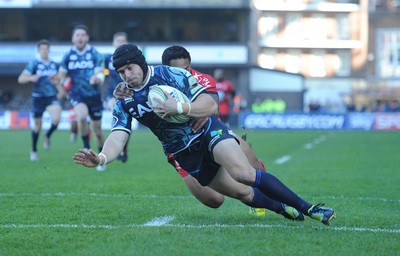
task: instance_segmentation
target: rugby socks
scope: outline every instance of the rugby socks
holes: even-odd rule
[[[53,132],[57,129],[58,125],[56,125],[52,124],[49,130],[47,131],[46,136],[48,138],[50,138]]]
[[[254,187],[253,186],[254,195],[252,203],[248,204],[247,205],[251,207],[258,208],[265,208],[267,209],[275,212],[278,213],[282,211],[282,204],[279,202],[272,199],[268,197],[264,194],[258,189]]]
[[[84,135],[82,136],[81,137],[83,142],[84,148],[90,149],[89,139],[89,135]]]
[[[32,150],[33,152],[37,152],[37,144],[39,136],[39,133],[36,132],[32,130]]]
[[[274,176],[269,173],[260,170],[256,170],[256,179],[252,187],[256,187],[266,195],[275,200],[286,204],[295,208],[308,216],[308,210],[312,205],[301,198],[286,186],[278,179]]]

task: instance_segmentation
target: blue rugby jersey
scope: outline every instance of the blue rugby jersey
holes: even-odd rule
[[[64,55],[60,65],[60,69],[68,72],[68,76],[70,76],[72,85],[69,94],[71,98],[80,97],[90,97],[102,94],[99,85],[90,85],[90,79],[97,70],[104,68],[104,64],[103,57],[97,50],[90,45],[87,45],[85,49],[81,52],[76,49],[76,47],[73,47]]]
[[[58,70],[58,65],[56,62],[49,60],[51,61],[46,62],[39,58],[28,63],[23,72],[32,75],[37,75],[40,77],[38,81],[33,84],[32,97],[46,97],[53,96],[57,95],[58,90],[52,82],[51,83],[50,77],[56,75]]]
[[[104,56],[105,64],[105,68],[109,70],[108,81],[108,86],[106,92],[107,99],[113,97],[113,92],[115,88],[119,83],[123,81],[113,66],[112,58],[112,54],[107,54]]]
[[[113,115],[113,122],[111,131],[122,130],[131,133],[131,122],[133,117],[139,122],[150,129],[158,138],[161,141],[165,154],[176,153],[183,150],[189,146],[199,142],[199,138],[203,131],[193,132],[189,122],[182,124],[177,124],[168,122],[162,119],[154,113],[152,109],[148,104],[148,95],[149,91],[153,86],[160,85],[168,85],[176,88],[183,92],[188,97],[190,101],[194,101],[197,96],[202,93],[207,93],[206,88],[197,83],[197,81],[187,70],[166,66],[149,66],[149,70],[150,76],[148,81],[140,90],[134,90],[133,97],[123,100],[118,100],[114,106]]]

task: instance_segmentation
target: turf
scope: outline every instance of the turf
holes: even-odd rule
[[[68,132],[57,131],[53,137],[50,151],[39,150],[39,162],[29,162],[30,131],[0,131],[1,146],[0,151],[0,255],[268,255],[399,255],[400,249],[400,172],[400,132],[249,131],[248,139],[260,158],[266,163],[268,170],[304,198],[313,203],[323,202],[337,211],[337,217],[329,227],[308,218],[303,222],[291,222],[269,211],[265,218],[248,215],[248,207],[227,197],[223,206],[218,209],[207,208],[193,198],[180,178],[166,162],[158,141],[146,130],[140,130],[133,133],[129,146],[128,163],[115,162],[109,165],[107,171],[101,172],[75,165],[72,160],[72,155],[81,145],[80,141],[71,144]]]

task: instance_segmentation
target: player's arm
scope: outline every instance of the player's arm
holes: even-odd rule
[[[38,81],[39,77],[39,76],[32,74],[26,70],[23,70],[19,76],[18,77],[18,83],[23,84],[30,83],[28,82],[33,82],[33,83]]]
[[[218,106],[216,102],[211,95],[206,93],[202,93],[191,103],[183,103],[183,113],[185,113],[194,118],[201,118],[208,117],[214,115],[218,115]]]
[[[67,71],[63,69],[60,68],[57,75],[58,77],[58,81],[59,81],[56,85],[56,87],[58,91],[58,98],[60,99],[66,96],[67,94],[64,88],[64,83],[67,77]]]
[[[95,72],[91,78],[90,79],[90,84],[95,85],[102,85],[104,82],[105,78],[104,69],[102,68],[97,68]]]
[[[96,52],[95,57],[95,64],[94,73],[90,79],[90,84],[95,85],[101,85],[104,83],[105,77],[104,71],[105,63],[103,56],[100,53]]]
[[[128,139],[129,135],[127,132],[118,130],[114,130],[116,131],[111,132],[104,144],[102,151],[98,154],[92,150],[86,151],[88,150],[81,149],[76,153],[74,154],[73,159],[76,164],[80,164],[87,167],[95,167],[99,165],[103,165],[111,162],[116,159],[122,150]]]
[[[197,132],[198,130],[202,129],[202,128],[206,123],[208,121],[208,117],[204,117],[202,118],[193,118],[192,122],[191,123],[192,128],[193,132]],[[217,105],[218,108],[219,106],[219,99],[218,94],[214,93],[211,93],[207,95],[209,95],[213,98]]]
[[[166,115],[185,114],[191,117],[196,118],[200,118],[207,117],[218,114],[218,107],[216,103],[212,97],[206,93],[201,93],[192,103],[179,103],[169,94],[165,94],[168,98],[165,102],[160,99],[156,98],[154,100],[161,104],[158,106],[153,106],[153,109],[159,113]]]
[[[115,88],[113,92],[113,96],[118,100],[122,100],[126,98],[132,97],[133,95],[133,91],[127,87],[125,82],[120,82]]]

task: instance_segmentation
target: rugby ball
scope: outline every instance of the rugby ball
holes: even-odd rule
[[[149,104],[151,107],[158,106],[161,104],[159,102],[154,99],[157,98],[163,100],[161,101],[165,101],[168,99],[167,94],[167,93],[171,95],[171,97],[175,99],[177,101],[183,103],[190,103],[190,101],[184,93],[183,93],[179,90],[173,87],[165,85],[159,85],[151,88],[149,92],[148,97]],[[184,114],[168,115],[164,117],[160,114],[156,112],[155,112],[158,116],[169,122],[174,123],[183,123],[187,122],[190,118],[189,116]]]

